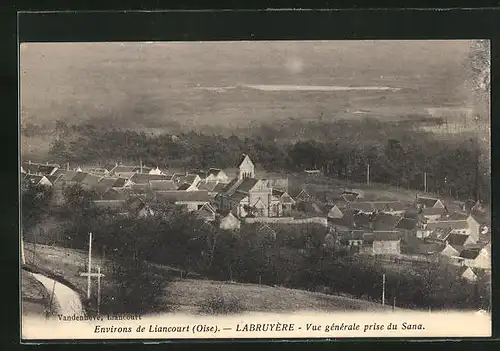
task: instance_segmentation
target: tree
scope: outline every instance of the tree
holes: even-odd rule
[[[24,180],[21,183],[21,206],[22,228],[24,232],[27,232],[35,226],[41,219],[44,215],[50,213],[53,194],[53,188],[43,185],[36,185]]]

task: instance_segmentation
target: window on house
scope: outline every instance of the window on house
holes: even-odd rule
[[[204,205],[201,204],[197,205],[197,209],[200,210],[203,206]]]

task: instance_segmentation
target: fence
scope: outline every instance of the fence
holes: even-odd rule
[[[329,226],[328,225],[326,217],[321,217],[301,218],[301,219],[290,217],[256,217],[248,218],[248,217],[244,219],[246,223],[271,223],[294,224],[319,224],[325,227]]]

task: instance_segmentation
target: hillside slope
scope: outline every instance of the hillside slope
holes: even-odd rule
[[[166,310],[189,313],[197,313],[202,305],[211,297],[220,297],[230,300],[237,300],[243,311],[250,312],[282,312],[303,310],[316,311],[367,311],[388,310],[392,307],[384,307],[377,303],[340,296],[335,296],[324,294],[280,287],[275,287],[253,284],[247,284],[197,279],[174,279],[166,288],[163,304]],[[79,276],[79,272],[83,271],[87,255],[84,251],[45,245],[37,245],[35,258],[35,265],[54,273],[61,274],[81,291],[86,291],[86,278]],[[102,265],[104,274],[109,273],[110,262],[104,263],[100,257],[94,257],[94,263]],[[32,243],[25,243],[25,249],[27,257],[33,257],[33,247]],[[114,283],[108,278],[103,278],[103,288]],[[168,267],[163,267],[165,273],[176,269]],[[162,269],[156,269],[158,273]]]

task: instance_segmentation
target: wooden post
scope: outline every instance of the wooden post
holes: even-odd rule
[[[97,290],[98,288],[97,297],[97,314],[99,317],[100,313],[100,309],[101,293],[101,277],[100,266],[98,266],[97,269]]]
[[[34,240],[33,253],[32,262],[33,266],[35,264],[36,252],[37,241],[36,240],[37,236],[36,235],[36,231],[33,231]]]
[[[367,164],[367,185],[370,185],[370,166],[371,165]]]
[[[54,280],[53,286],[51,294],[51,298],[50,299],[48,311],[49,313],[48,312],[47,317],[52,309],[53,302],[55,291],[56,281]]]
[[[90,299],[91,289],[91,258],[92,240],[92,233],[89,233],[89,242],[88,261],[88,278],[87,295],[87,299]]]

